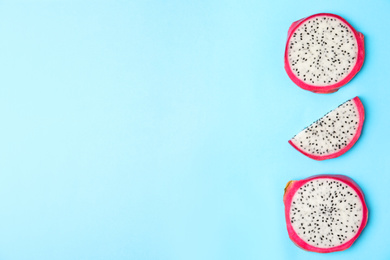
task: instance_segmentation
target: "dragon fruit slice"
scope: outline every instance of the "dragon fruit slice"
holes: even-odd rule
[[[321,253],[327,253],[345,250],[351,246],[361,233],[367,222],[368,216],[368,212],[363,193],[359,187],[353,180],[346,176],[340,175],[318,175],[302,180],[288,182],[284,192],[285,215],[288,233],[290,238],[296,245],[305,250]]]
[[[322,160],[335,158],[343,154],[353,146],[359,138],[362,130],[364,119],[364,108],[359,98],[357,97],[347,101],[328,113],[323,117],[319,119],[292,138],[289,142],[293,147],[303,154],[315,160]]]
[[[362,67],[364,59],[364,37],[362,33],[358,32],[345,20],[341,17],[333,14],[325,13],[319,13],[297,21],[292,24],[289,29],[285,53],[285,68],[288,75],[294,83],[303,89],[318,93],[330,93],[335,92],[341,87],[351,80]]]

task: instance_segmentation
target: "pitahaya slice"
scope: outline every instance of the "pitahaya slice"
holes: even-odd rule
[[[319,13],[294,22],[289,29],[285,53],[285,68],[288,75],[292,80],[296,84],[303,89],[318,93],[330,93],[335,92],[341,87],[351,80],[361,68],[363,64],[365,54],[364,49],[364,37],[362,33],[358,32],[345,20],[341,17],[333,14],[325,13]]]
[[[296,245],[305,250],[321,253],[327,253],[344,250],[350,247],[358,237],[366,225],[368,218],[368,210],[364,198],[363,192],[355,182],[347,176],[339,175],[318,175],[303,180],[287,182],[283,199],[285,206],[285,215],[288,233],[290,238]]]
[[[319,119],[296,135],[288,142],[300,152],[310,158],[317,160],[322,160],[335,158],[343,154],[353,146],[359,138],[363,127],[364,117],[364,108],[359,98],[357,97],[347,101],[328,113],[323,117]]]

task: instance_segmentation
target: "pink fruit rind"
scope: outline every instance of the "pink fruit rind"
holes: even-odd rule
[[[320,155],[316,155],[310,154],[304,151],[297,146],[290,140],[288,141],[290,145],[291,145],[297,150],[308,157],[315,160],[323,160],[330,159],[338,157],[346,152],[356,143],[360,136],[362,131],[365,115],[364,108],[362,103],[358,96],[352,99],[352,100],[355,104],[357,108],[359,117],[359,122],[357,130],[354,136],[348,145],[339,151],[335,153],[322,156]]]
[[[364,199],[364,195],[362,191],[358,185],[350,178],[343,175],[339,175],[326,174],[322,175],[318,175],[307,178],[302,180],[296,181],[289,181],[286,187],[283,199],[285,206],[285,214],[287,229],[290,239],[299,247],[305,250],[314,252],[323,253],[329,253],[338,251],[342,251],[348,249],[355,241],[359,236],[366,225],[368,220],[368,210]],[[295,193],[301,186],[310,181],[314,180],[319,178],[325,178],[334,179],[343,182],[349,186],[354,189],[357,194],[362,202],[363,208],[363,213],[362,224],[354,237],[353,237],[347,242],[339,246],[334,247],[330,248],[319,248],[308,244],[299,237],[294,230],[290,222],[290,209],[292,200]]]
[[[364,44],[364,35],[361,33],[356,31],[346,20],[339,16],[334,14],[326,13],[319,13],[299,20],[293,23],[290,27],[288,31],[287,43],[286,44],[284,60],[285,65],[285,69],[288,75],[293,82],[297,85],[303,89],[317,93],[326,94],[335,92],[339,90],[343,86],[349,82],[360,70],[363,64],[365,55]],[[315,86],[307,84],[294,75],[288,61],[288,44],[293,33],[297,27],[307,20],[317,16],[322,16],[324,15],[332,17],[339,19],[347,25],[351,30],[354,34],[357,40],[358,48],[357,62],[354,67],[348,75],[348,76],[339,82],[328,86]]]

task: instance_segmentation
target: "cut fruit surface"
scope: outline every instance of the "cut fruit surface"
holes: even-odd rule
[[[294,83],[303,89],[318,93],[331,93],[336,91],[352,79],[361,68],[363,64],[365,55],[364,48],[364,37],[362,33],[358,32],[345,20],[341,17],[333,14],[325,13],[319,13],[300,20],[293,23],[288,31],[288,37],[285,52],[285,68],[288,75]]]
[[[290,238],[296,245],[305,250],[321,253],[327,253],[344,250],[350,247],[359,236],[366,225],[368,218],[368,210],[364,198],[364,194],[357,184],[349,177],[342,175],[316,175],[303,180],[289,182],[286,187],[284,197],[286,223],[288,232]]]
[[[357,97],[347,101],[318,120],[293,137],[289,142],[297,150],[310,158],[317,160],[322,160],[335,158],[343,154],[353,146],[359,138],[363,127],[364,117],[364,108],[359,98]]]

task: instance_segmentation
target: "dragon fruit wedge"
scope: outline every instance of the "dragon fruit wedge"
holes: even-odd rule
[[[359,138],[363,127],[364,117],[364,108],[359,98],[357,97],[347,101],[316,121],[289,140],[289,143],[297,150],[310,158],[317,160],[323,160],[335,158],[343,154],[353,146]]]
[[[333,93],[352,79],[362,67],[365,55],[364,48],[364,37],[362,33],[358,32],[345,20],[341,17],[333,14],[325,13],[321,13],[304,18],[293,23],[288,30],[288,35],[285,53],[285,69],[288,75],[295,84],[304,89],[317,93]]]
[[[299,247],[305,250],[321,253],[327,253],[345,250],[351,246],[361,233],[367,223],[368,217],[368,212],[363,193],[359,187],[353,180],[346,176],[340,175],[318,175],[302,180],[288,182],[284,192],[285,215],[288,233],[291,240]]]

